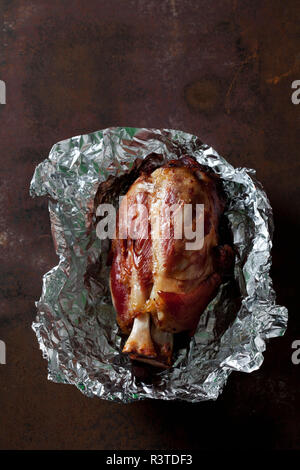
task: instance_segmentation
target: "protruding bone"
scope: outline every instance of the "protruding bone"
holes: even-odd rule
[[[172,359],[173,345],[173,333],[166,332],[158,329],[153,323],[151,326],[151,336],[155,349],[156,353],[156,357],[141,355],[139,353],[133,352],[130,353],[130,357],[131,359],[150,364],[153,366],[161,368],[167,368],[171,366]]]
[[[132,330],[127,340],[123,349],[123,353],[131,353],[134,355],[152,358],[156,357],[156,353],[155,348],[152,341],[150,331],[150,313],[144,313],[137,316],[134,320]]]

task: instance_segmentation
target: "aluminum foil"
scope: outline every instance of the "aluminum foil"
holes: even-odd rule
[[[147,398],[196,402],[218,398],[231,371],[253,372],[262,365],[267,339],[285,334],[287,322],[287,309],[277,305],[270,275],[273,222],[271,206],[261,184],[254,179],[255,170],[245,168],[234,168],[212,148],[202,143],[198,137],[176,130],[143,129],[116,127],[68,139],[54,145],[48,157],[35,170],[30,189],[32,196],[48,195],[52,232],[56,251],[59,257],[59,264],[44,275],[41,298],[36,304],[38,312],[33,325],[43,356],[48,362],[48,378],[53,381],[76,385],[84,394],[125,403]],[[106,264],[109,242],[96,237],[95,196],[100,184],[112,176],[119,177],[130,171],[136,158],[143,159],[153,152],[163,155],[165,161],[187,154],[194,156],[198,162],[208,166],[221,177],[228,200],[226,214],[232,233],[236,254],[234,278],[221,286],[216,297],[208,306],[201,318],[196,332],[189,345],[181,348],[174,355],[174,363],[172,369],[154,372],[153,380],[145,379],[134,372],[130,359],[121,353],[124,338],[117,325],[108,285],[109,269]],[[119,194],[115,194],[115,203]]]

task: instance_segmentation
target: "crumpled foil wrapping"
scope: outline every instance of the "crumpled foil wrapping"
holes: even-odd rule
[[[176,130],[143,129],[115,127],[65,140],[54,145],[47,159],[37,166],[29,189],[33,196],[49,195],[49,209],[55,248],[60,260],[58,265],[44,275],[41,299],[36,303],[38,314],[32,326],[37,336],[44,358],[48,360],[48,377],[51,381],[75,384],[84,394],[125,403],[147,398],[196,402],[218,398],[231,371],[251,372],[261,367],[267,339],[285,334],[287,322],[287,309],[277,305],[270,275],[273,222],[271,206],[261,184],[254,179],[255,170],[244,168],[235,168],[210,147],[202,143],[198,137]],[[111,176],[120,176],[129,171],[137,157],[143,159],[153,152],[162,154],[166,160],[177,158],[184,153],[194,156],[198,162],[208,166],[221,177],[228,200],[226,215],[232,232],[236,254],[234,279],[222,285],[216,297],[201,316],[197,330],[188,347],[181,348],[174,355],[174,363],[171,369],[156,372],[153,382],[138,377],[133,373],[131,360],[120,352],[125,340],[117,325],[108,285],[109,268],[105,264],[109,242],[96,237],[95,198],[99,185]],[[96,278],[86,282],[86,274],[89,266],[100,266]]]

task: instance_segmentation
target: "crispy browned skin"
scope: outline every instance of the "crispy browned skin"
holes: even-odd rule
[[[130,334],[123,351],[131,354],[132,358],[146,360],[155,365],[171,365],[173,333],[188,331],[193,334],[201,314],[214,296],[222,280],[222,268],[233,255],[230,246],[218,247],[219,241],[218,229],[220,217],[224,209],[224,200],[221,196],[218,182],[215,176],[211,175],[192,158],[185,157],[179,160],[175,160],[149,174],[142,174],[130,188],[119,209],[120,218],[123,222],[126,210],[132,210],[129,229],[137,229],[138,238],[129,235],[121,240],[122,224],[117,224],[116,238],[112,243],[113,258],[110,279],[112,296],[117,315],[117,320],[124,333]],[[174,220],[168,223],[166,208],[170,208],[174,204],[191,204],[194,209],[197,204],[204,204],[204,237],[201,248],[188,250],[185,245],[192,240],[175,238]],[[142,217],[137,204],[142,204],[146,207],[148,216]],[[193,210],[192,229],[196,228],[196,211]],[[218,263],[215,256],[219,251]]]

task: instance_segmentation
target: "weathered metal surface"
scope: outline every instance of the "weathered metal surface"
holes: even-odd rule
[[[7,365],[0,365],[1,448],[117,448],[121,449],[212,448],[230,445],[252,447],[299,448],[299,370],[291,361],[291,342],[300,338],[296,277],[292,265],[297,247],[299,219],[299,107],[291,102],[291,82],[300,78],[299,39],[299,7],[294,1],[175,1],[135,0],[93,1],[6,1],[1,2],[1,32],[0,79],[5,81],[7,89],[6,104],[0,105],[1,175],[0,255],[1,263],[0,339],[5,341],[7,348]],[[113,125],[181,129],[199,136],[235,165],[255,168],[270,198],[274,211],[276,227],[273,254],[273,277],[279,303],[288,306],[290,319],[287,335],[269,344],[262,369],[250,375],[234,374],[219,402],[198,405],[158,402],[132,404],[127,406],[87,399],[74,389],[49,383],[46,379],[46,364],[42,359],[30,326],[35,314],[34,302],[40,295],[42,274],[56,264],[45,201],[29,199],[28,188],[34,168],[48,153],[53,143],[68,137]],[[196,434],[189,425],[192,418],[202,423]]]

